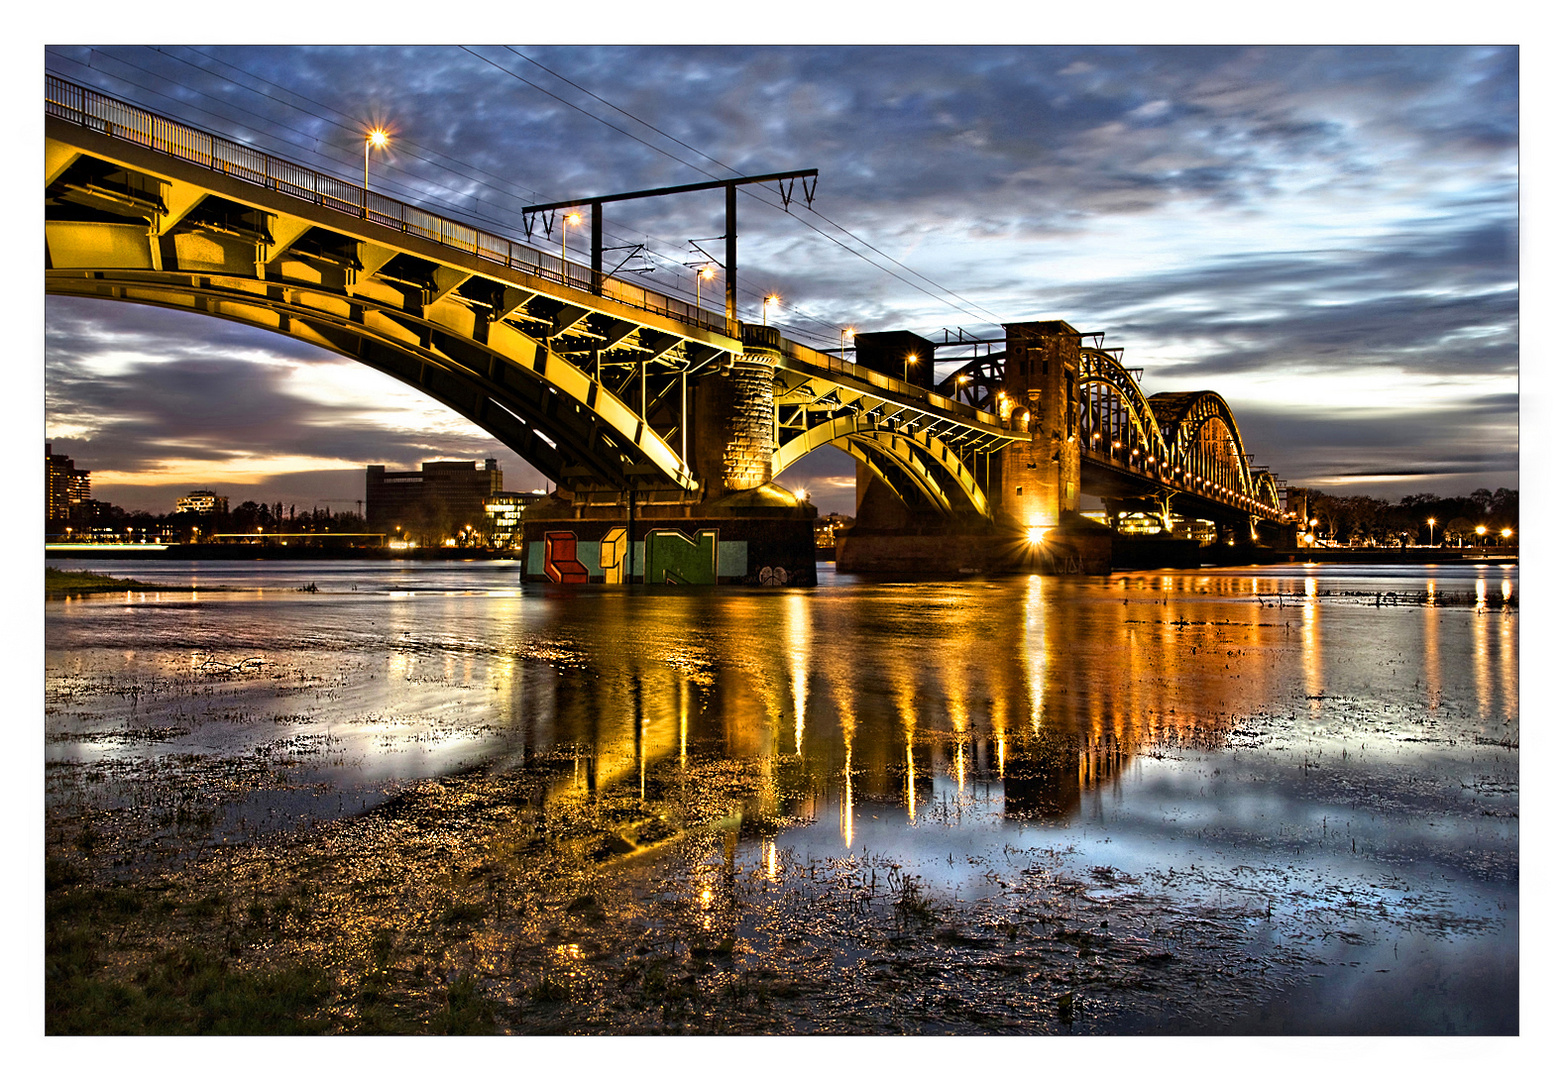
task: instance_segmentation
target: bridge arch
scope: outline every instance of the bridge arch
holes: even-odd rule
[[[678,485],[693,489],[695,480],[676,451],[639,419],[636,411],[543,342],[491,327],[485,344],[434,320],[420,318],[371,302],[355,302],[347,312],[332,311],[331,295],[292,288],[288,301],[259,296],[210,278],[180,282],[102,268],[83,274],[54,271],[46,275],[46,294],[93,297],[203,314],[281,334],[349,358],[406,383],[485,430],[555,482],[583,470],[602,483],[621,483],[628,468],[650,465]]]
[[[1132,459],[1138,464],[1141,456],[1154,465],[1165,464],[1169,456],[1161,428],[1151,404],[1131,374],[1109,352],[1083,347],[1080,351],[1079,394],[1080,425],[1088,449],[1128,463]]]
[[[1236,420],[1224,399],[1213,391],[1159,393],[1149,399],[1175,467],[1221,495],[1252,499],[1255,495],[1248,459]]]
[[[958,452],[928,430],[911,431],[864,411],[853,410],[821,420],[779,445],[773,456],[772,469],[775,476],[821,446],[836,446],[869,465],[905,502],[907,493],[902,485],[890,481],[885,474],[892,471],[901,473],[938,513],[947,516],[970,510],[987,517],[991,512],[983,489]],[[959,493],[953,501],[952,492]]]

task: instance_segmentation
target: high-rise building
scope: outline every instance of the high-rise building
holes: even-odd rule
[[[52,454],[52,443],[46,443],[46,522],[64,522],[80,516],[83,506],[91,500],[90,470],[75,470],[73,459],[67,456]]]
[[[487,543],[486,503],[503,489],[503,477],[495,459],[489,458],[480,470],[474,461],[424,461],[418,471],[390,472],[382,465],[372,465],[367,468],[365,512],[367,531],[385,534],[389,540],[409,540],[425,546],[436,546],[451,540]]]

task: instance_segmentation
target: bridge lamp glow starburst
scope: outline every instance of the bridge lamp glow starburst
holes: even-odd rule
[[[366,133],[364,155],[364,187],[367,192],[369,188],[369,158],[371,149],[383,149],[389,144],[390,134],[384,128],[376,127]]]
[[[1027,528],[1026,533],[1026,540],[1028,544],[1034,547],[1042,544],[1045,540],[1047,532],[1046,528],[1039,526],[1032,526]]]
[[[567,240],[569,227],[580,225],[582,219],[579,212],[572,212],[564,217],[561,233],[561,264],[565,261],[567,254]]]
[[[773,294],[766,296],[762,304],[762,325],[768,325],[768,315],[773,308],[779,308],[780,302],[780,296]]]
[[[713,279],[715,275],[715,268],[710,264],[706,264],[698,268],[695,276],[696,296],[696,307],[700,307],[700,294],[702,281],[709,281]]]

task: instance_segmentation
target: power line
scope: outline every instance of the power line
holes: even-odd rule
[[[632,113],[617,106],[596,94],[579,85],[566,77],[554,71],[535,59],[509,46],[504,46],[508,51],[545,71],[569,85],[584,93],[603,104],[662,136],[672,141],[729,172],[737,172],[732,167],[711,156],[644,120]],[[815,210],[810,204],[807,209],[816,216],[877,254],[933,286],[971,306],[978,311],[991,315],[998,319],[1002,319],[996,313],[961,296],[953,291],[913,269],[879,249],[850,230]],[[746,192],[756,199],[778,209],[783,209],[785,213],[785,208],[778,207],[756,193]],[[816,232],[847,250],[852,251],[843,244],[819,230],[815,228]],[[689,162],[680,162],[711,177],[709,172]],[[876,266],[875,267],[908,284],[913,284],[900,277],[892,272]],[[858,252],[851,253],[874,265],[872,261]],[[583,110],[577,109],[585,114],[600,122],[607,123]],[[933,296],[925,290],[919,290],[928,295]],[[649,145],[642,140],[636,139],[645,145]],[[806,227],[810,227],[807,222],[802,222]],[[665,151],[658,151],[669,157]],[[615,130],[623,130],[610,125]],[[934,296],[946,303],[943,298]],[[529,82],[528,85],[536,85]],[[513,76],[519,78],[521,76]]]

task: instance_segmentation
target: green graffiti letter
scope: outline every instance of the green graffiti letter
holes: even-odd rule
[[[717,584],[716,564],[718,543],[718,530],[708,529],[700,531],[693,540],[680,530],[652,530],[645,536],[646,567],[645,582],[653,584]]]

